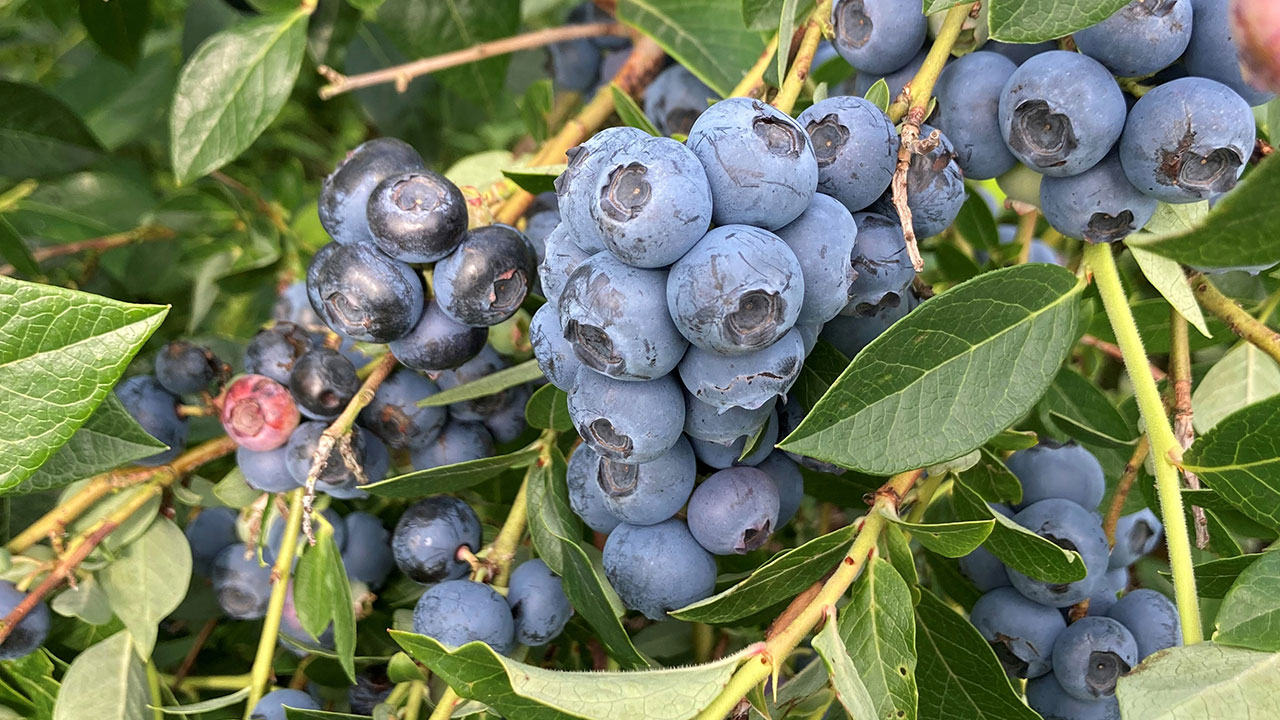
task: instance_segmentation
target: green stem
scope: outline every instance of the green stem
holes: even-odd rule
[[[831,12],[832,0],[820,0],[809,17],[800,46],[777,96],[772,103],[776,108],[789,115],[793,109],[810,71],[814,55],[821,39],[823,23],[827,22]],[[778,52],[787,52],[788,48],[784,48],[779,44]]]
[[[161,679],[153,660],[148,659],[146,668],[148,687],[153,708],[153,720],[163,720],[165,715],[162,709],[164,705],[163,698],[161,692]]]
[[[1084,260],[1092,272],[1122,355],[1151,444],[1151,455],[1155,468],[1157,494],[1160,500],[1175,593],[1185,644],[1199,643],[1203,639],[1191,550],[1176,463],[1181,461],[1182,449],[1174,434],[1156,383],[1149,370],[1150,365],[1112,254],[1112,248],[1108,243],[1086,244]]]
[[[923,518],[925,512],[939,489],[946,478],[946,472],[927,476],[917,492],[915,501],[907,517],[908,522],[919,523]]]
[[[249,713],[265,693],[271,681],[273,665],[281,620],[302,521],[304,490],[298,489],[291,492],[289,512],[272,574],[274,582],[251,674],[251,688],[246,710],[245,720],[249,720]]]
[[[461,698],[451,688],[447,688],[433,710],[428,720],[446,720],[451,717],[453,710]]]
[[[424,688],[424,683],[421,681],[412,681],[409,686],[408,697],[403,718],[403,720],[418,720],[423,702]]]
[[[190,690],[207,690],[238,691],[249,685],[253,679],[249,673],[240,675],[220,676],[189,676],[180,680],[175,677],[167,675],[162,676],[163,681],[175,689]]]
[[[1202,273],[1195,273],[1190,278],[1192,289],[1202,307],[1226,323],[1232,332],[1280,362],[1280,334],[1241,308],[1235,301],[1221,293]]]
[[[764,84],[763,77],[779,47],[779,38],[776,32],[756,62],[739,83],[730,93],[730,97],[741,97],[752,96],[760,86]]]
[[[710,662],[714,641],[714,629],[706,623],[694,623],[692,627],[692,643],[694,662],[700,664]]]
[[[906,102],[895,99],[887,111],[892,122],[896,123],[903,119],[909,109],[916,110],[920,116],[915,122],[917,125],[925,119],[924,114],[927,110],[934,86],[953,49],[955,44],[972,9],[972,4],[966,3],[948,9],[942,26],[927,55],[920,69],[907,85],[910,101]]]

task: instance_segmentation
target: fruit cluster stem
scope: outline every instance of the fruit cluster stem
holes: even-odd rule
[[[734,87],[730,94],[731,97],[753,97],[764,85],[763,77],[779,48],[779,35],[775,33],[764,49],[754,65],[749,69],[737,86]]]
[[[1241,308],[1236,302],[1219,291],[1203,273],[1194,273],[1190,278],[1192,290],[1203,308],[1223,321],[1233,333],[1252,344],[1280,363],[1280,334]]]
[[[822,36],[822,27],[830,16],[832,0],[820,0],[806,22],[800,46],[773,104],[776,108],[787,114],[791,113],[809,75],[815,53]]]
[[[272,573],[273,585],[251,673],[250,694],[247,703],[245,720],[249,720],[249,713],[266,692],[272,680],[272,670],[282,615],[297,547],[297,542],[303,519],[304,489],[298,489],[291,492],[289,511]]]
[[[1161,507],[1176,599],[1184,640],[1188,644],[1199,643],[1203,638],[1191,550],[1176,463],[1181,463],[1182,449],[1173,432],[1158,388],[1149,370],[1150,363],[1130,307],[1112,254],[1113,248],[1107,243],[1090,243],[1084,249],[1084,261],[1092,272],[1109,319],[1124,357],[1124,361],[1150,441],[1152,459],[1155,465],[1156,487]]]

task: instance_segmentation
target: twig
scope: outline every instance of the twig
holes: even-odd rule
[[[779,36],[775,33],[755,63],[747,72],[740,83],[731,90],[730,96],[737,97],[753,97],[764,85],[764,76],[779,47]]]
[[[185,657],[173,676],[173,684],[181,684],[193,668],[200,652],[220,622],[220,618],[215,617],[209,619],[202,627]]]
[[[351,76],[344,75],[323,64],[317,70],[328,82],[319,91],[320,98],[326,100],[353,90],[386,83],[394,83],[398,92],[404,92],[413,79],[449,68],[519,51],[537,48],[565,41],[611,35],[626,35],[626,27],[613,21],[554,27],[478,44],[468,48],[416,60],[400,65]]]
[[[289,511],[272,573],[273,586],[251,673],[250,694],[247,703],[245,720],[250,720],[249,714],[265,693],[272,676],[273,664],[283,609],[290,583],[290,577],[294,562],[299,532],[303,518],[303,490],[292,490]]]
[[[148,225],[124,232],[81,241],[43,247],[32,250],[32,257],[39,262],[54,258],[86,251],[102,252],[127,246],[137,243],[171,239],[176,236],[175,231],[166,227]],[[13,275],[15,268],[8,264],[0,266],[0,275]]]
[[[1203,273],[1194,273],[1189,277],[1192,289],[1202,307],[1223,321],[1233,333],[1252,344],[1280,363],[1280,334],[1242,309],[1235,301],[1222,294]]]
[[[1150,445],[1148,436],[1143,434],[1136,444],[1134,451],[1124,468],[1114,492],[1103,523],[1103,528],[1107,538],[1109,546],[1115,546],[1115,528],[1129,494],[1139,471],[1149,453]]]
[[[830,15],[832,0],[820,0],[804,25],[800,46],[777,96],[772,104],[784,113],[790,114],[810,72],[813,58],[822,35],[822,27]]]
[[[1195,437],[1191,396],[1192,384],[1188,322],[1176,309],[1171,309],[1171,351],[1169,364],[1173,397],[1173,428],[1175,436],[1184,451],[1190,447]],[[1193,505],[1192,510],[1196,546],[1205,550],[1209,541],[1207,523],[1203,508]],[[1192,489],[1200,489],[1200,480],[1194,473],[1184,470],[1183,475],[1187,486]]]
[[[1091,335],[1085,333],[1080,340],[1081,343],[1095,348],[1107,355],[1115,359],[1123,361],[1123,354],[1119,346]],[[1150,370],[1153,377],[1157,382],[1162,381],[1168,376],[1165,371],[1154,364],[1150,364]]]
[[[1014,243],[1019,249],[1017,264],[1025,264],[1029,262],[1034,233],[1038,217],[1037,209],[1032,208],[1019,214]]]

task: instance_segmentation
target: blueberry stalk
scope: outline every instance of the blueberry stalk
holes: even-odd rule
[[[831,13],[832,0],[820,0],[807,21],[800,46],[777,96],[772,104],[784,113],[790,114],[809,74],[816,49],[822,37],[822,27]]]
[[[1175,309],[1171,309],[1171,350],[1169,364],[1173,398],[1173,429],[1180,446],[1184,451],[1190,447],[1195,437],[1191,392],[1192,384],[1188,321]],[[1203,508],[1193,505],[1192,513],[1196,546],[1204,550],[1209,542],[1207,523]],[[1200,479],[1193,473],[1183,470],[1187,486],[1192,489],[1201,489]]]
[[[247,702],[245,719],[265,693],[271,681],[272,669],[282,616],[297,546],[297,540],[303,519],[304,491],[299,489],[291,492],[289,511],[272,575],[274,581],[255,658],[251,672],[250,694]]]
[[[1203,308],[1224,322],[1232,332],[1280,362],[1280,334],[1242,309],[1235,301],[1221,293],[1203,273],[1195,273],[1190,278],[1193,292]]]
[[[1192,566],[1191,547],[1183,507],[1176,463],[1181,461],[1182,449],[1173,432],[1155,381],[1149,371],[1149,361],[1117,270],[1110,245],[1106,243],[1085,244],[1084,261],[1092,271],[1108,317],[1114,330],[1151,444],[1151,452],[1155,467],[1157,493],[1160,500],[1175,593],[1184,639],[1187,644],[1199,643],[1203,639],[1196,587]]]
[[[1131,456],[1123,470],[1112,497],[1110,505],[1104,519],[1103,526],[1109,545],[1113,547],[1115,543],[1115,528],[1122,513],[1125,502],[1137,476],[1138,471],[1143,465],[1150,450],[1150,442],[1148,436],[1143,435],[1139,439]]]
[[[779,47],[779,39],[776,32],[760,55],[756,62],[747,72],[740,83],[734,87],[730,94],[731,97],[753,97],[764,84],[763,77]]]

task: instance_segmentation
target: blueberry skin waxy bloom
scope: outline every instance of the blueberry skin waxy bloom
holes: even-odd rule
[[[1116,76],[1135,77],[1152,74],[1172,64],[1182,55],[1190,40],[1193,28],[1191,0],[1134,0],[1102,22],[1074,33],[1075,42],[1081,52],[1099,61]]]
[[[1027,704],[1046,718],[1054,719],[1058,718],[1074,720],[1121,720],[1118,702],[1114,696],[1092,701],[1081,701],[1071,696],[1060,686],[1053,673],[1049,673],[1040,677],[1028,681],[1026,689]]]
[[[1064,177],[1081,173],[1100,162],[1115,143],[1124,127],[1126,108],[1123,94],[1108,70],[1095,60],[1084,55],[1063,51],[1050,51],[1031,57],[1011,75],[1001,95],[998,114],[1002,136],[1014,156],[1033,169],[1047,176]]]
[[[1115,153],[1111,153],[1099,163],[1081,174],[1068,177],[1045,177],[1040,188],[1040,205],[1046,219],[1053,227],[1064,235],[1092,243],[1115,242],[1142,228],[1150,219],[1158,205],[1158,201],[1133,186],[1122,167],[1120,157]]]
[[[176,458],[185,449],[188,431],[188,420],[177,415],[178,399],[166,390],[154,377],[141,375],[129,378],[119,383],[115,389],[115,394],[125,409],[145,431],[161,442],[169,445],[169,449],[134,461],[137,465],[156,466],[165,464]]]
[[[498,653],[506,654],[513,649],[515,641],[515,626],[510,607],[505,598],[488,585],[465,579],[453,579],[431,586],[419,599],[413,614],[413,632],[431,637],[448,646],[457,647],[473,641],[485,642]]]
[[[690,530],[699,543],[710,552],[721,555],[744,554],[762,546],[777,527],[779,504],[778,488],[766,473],[751,467],[733,467],[716,472],[701,483],[690,498],[687,517]]]
[[[1138,649],[1132,634],[1120,623],[1112,618],[1091,616],[1076,621],[1060,634],[1054,646],[1052,657],[1054,675],[1064,690],[1078,700],[1090,701],[1114,694],[1117,680],[1138,663]]]
[[[1011,587],[998,587],[983,595],[974,605],[970,617],[971,622],[991,645],[1002,665],[1012,678],[1036,678],[1051,671],[1051,655],[1055,640],[1066,626],[1061,613],[1054,608],[1029,600]]]
[[[564,336],[557,309],[552,303],[547,302],[532,315],[529,327],[529,339],[540,368],[549,381],[558,388],[567,392],[572,385],[575,376],[582,364],[575,354],[573,346]]]
[[[294,363],[303,355],[312,349],[313,343],[311,335],[301,327],[291,322],[278,322],[271,327],[258,331],[247,345],[244,356],[244,368],[246,373],[263,375],[284,385],[288,385]],[[308,312],[313,312],[308,302]]]
[[[577,445],[568,459],[567,474],[568,497],[571,509],[593,531],[608,534],[622,522],[607,509],[604,491],[597,479],[601,456],[587,442]]]
[[[857,232],[857,228],[852,215],[843,204],[834,198],[818,193],[803,214],[790,224],[778,229],[776,233],[792,250],[800,265],[804,282],[803,303],[796,320],[796,324],[824,323],[837,315],[847,302],[850,287],[856,275],[852,264]]]
[[[478,380],[508,367],[508,363],[491,345],[487,345],[473,358],[455,369],[438,374],[436,381],[440,388],[446,391],[464,384]],[[461,401],[448,405],[451,420],[480,421],[508,406],[514,396],[514,391],[510,389],[469,400]]]
[[[423,169],[386,178],[374,189],[367,207],[368,226],[379,249],[395,259],[410,263],[434,262],[448,255],[461,242],[467,229],[468,217],[466,201],[458,187],[439,173]]]
[[[919,300],[913,292],[905,291],[899,294],[886,295],[884,300],[878,305],[862,305],[850,315],[848,308],[825,325],[819,337],[830,343],[846,357],[852,358],[877,337],[919,305]]]
[[[891,100],[898,98],[906,85],[921,69],[927,56],[928,48],[922,48],[904,65],[883,75],[869,72],[859,73],[852,78],[852,82],[844,81],[841,85],[841,91],[859,97],[865,97],[871,88],[880,80],[884,80]],[[851,84],[851,90],[844,90]]]
[[[587,189],[592,199],[589,210],[598,232],[606,247],[623,262],[640,268],[660,268],[675,262],[704,235],[710,224],[712,209],[711,191],[699,159],[683,144],[671,139],[646,137],[631,142],[614,152],[600,167],[594,181]]]
[[[857,212],[870,205],[889,187],[896,164],[898,135],[885,113],[868,100],[854,96],[836,96],[823,99],[803,111],[797,119],[810,136],[818,164],[818,190],[839,200],[851,212]]]
[[[515,624],[515,640],[521,644],[532,646],[544,645],[559,635],[573,614],[573,609],[563,590],[561,579],[552,573],[543,560],[535,559],[522,563],[511,574],[507,596]]]
[[[186,527],[184,532],[191,550],[193,570],[195,574],[207,577],[211,574],[213,563],[218,553],[223,549],[237,542],[236,524],[238,515],[234,510],[224,507],[210,507],[202,510]]]
[[[938,108],[931,122],[953,144],[956,162],[966,177],[977,180],[995,178],[1013,168],[1017,161],[1004,143],[998,118],[999,99],[1009,78],[1017,68],[1013,61],[996,53],[978,51],[954,60],[943,69],[935,86]]]
[[[658,74],[645,93],[644,112],[662,135],[683,134],[687,136],[695,120],[708,106],[710,102],[718,99],[718,95],[688,70],[679,64],[673,64]]]
[[[49,631],[51,618],[47,604],[40,602],[13,629],[10,634],[0,646],[0,660],[10,660],[22,657],[32,652],[44,643]],[[0,613],[7,615],[12,611],[26,598],[27,594],[18,590],[12,582],[0,581]]]
[[[755,432],[742,435],[727,443],[713,442],[692,438],[690,441],[697,459],[706,465],[718,469],[724,469],[735,466],[757,466],[770,454],[779,437],[779,425],[777,414],[773,413],[768,418],[768,423],[759,439],[759,445],[746,458],[741,457],[749,441],[755,439]]]
[[[360,414],[360,422],[393,448],[408,448],[429,442],[439,435],[447,419],[447,410],[443,407],[419,407],[417,403],[441,391],[436,383],[417,373],[403,369],[394,372],[377,390],[373,400]]]
[[[594,199],[588,190],[595,182],[601,168],[616,151],[633,141],[649,137],[644,131],[629,127],[614,127],[603,130],[567,152],[568,165],[555,182],[561,221],[572,241],[586,253],[594,253],[605,249],[590,213],[590,206]]]
[[[423,309],[423,288],[421,279],[409,265],[390,258],[369,244],[340,245],[331,243],[316,253],[307,271],[308,296],[316,313],[335,332],[360,341],[386,343],[406,335],[418,321]]]
[[[350,512],[343,519],[348,539],[342,549],[342,559],[349,578],[354,581],[363,582],[373,589],[381,587],[395,566],[394,554],[390,542],[390,534],[377,517],[360,511]]]
[[[697,463],[692,447],[682,436],[671,449],[653,461],[627,465],[601,457],[596,465],[595,479],[603,494],[604,506],[613,515],[622,521],[635,525],[652,525],[674,516],[685,504],[693,490],[697,472]]]
[[[456,322],[443,311],[434,299],[427,303],[420,319],[407,335],[389,343],[388,347],[400,362],[410,368],[427,372],[438,372],[458,367],[477,356],[485,346],[488,335],[486,328],[475,328]]]
[[[1263,105],[1274,98],[1275,94],[1258,88],[1245,81],[1242,74],[1238,47],[1235,42],[1229,20],[1229,3],[1221,0],[1192,0],[1193,16],[1191,37],[1183,59],[1191,75],[1215,80],[1226,85],[1235,91],[1251,106]]]
[[[435,299],[444,313],[461,324],[475,327],[489,327],[510,318],[519,308],[536,276],[537,255],[522,233],[507,225],[495,224],[469,231],[454,251],[435,265],[434,278]]]
[[[814,150],[808,135],[796,120],[759,100],[744,98],[729,98],[710,107],[699,117],[690,130],[687,144],[704,166],[713,197],[713,220],[716,225],[747,224],[771,230],[783,226],[798,217],[808,205],[817,187],[818,171]]]
[[[491,432],[480,422],[451,421],[447,424],[442,432],[433,440],[411,448],[410,456],[412,467],[417,471],[490,457],[496,452]]]
[[[677,609],[710,596],[715,587],[716,567],[714,559],[694,538],[683,520],[673,518],[655,525],[647,526],[619,525],[608,537],[603,552],[603,561],[606,577],[625,605],[655,620],[665,619],[669,610]]]
[[[1213,80],[1189,77],[1175,80],[1155,88],[1139,99],[1131,111],[1120,141],[1119,157],[1127,177],[1142,193],[1169,203],[1184,203],[1204,200],[1233,189],[1253,151],[1256,131],[1253,114],[1247,104],[1229,87]]]
[[[425,169],[421,156],[408,144],[393,138],[376,138],[362,144],[350,152],[346,157],[323,182],[318,202],[319,217],[324,228],[337,243],[348,244],[373,241],[367,221],[367,208],[369,199],[375,187],[389,176],[408,171]]]
[[[794,251],[776,235],[758,228],[741,225],[724,225],[709,232],[670,269],[665,294],[667,306],[679,332],[698,348],[726,355],[741,355],[769,347],[792,328],[800,314],[805,295],[803,268]]]
[[[1138,511],[1119,518],[1114,531],[1115,543],[1110,556],[1109,569],[1127,568],[1141,557],[1151,553],[1160,542],[1163,532],[1163,525],[1150,508],[1143,508]]]
[[[1183,643],[1180,620],[1175,606],[1166,596],[1154,590],[1142,588],[1127,593],[1112,606],[1107,615],[1123,624],[1133,636],[1137,645],[1139,662],[1153,653],[1171,647],[1179,646]]]
[[[804,343],[798,331],[792,330],[776,343],[762,350],[744,355],[727,356],[691,347],[679,367],[680,379],[690,394],[723,410],[735,407],[750,409],[758,408],[785,394],[796,381],[804,358]]]
[[[912,227],[917,238],[926,238],[940,233],[952,224],[958,215],[966,197],[963,175],[955,159],[954,149],[947,137],[929,125],[921,125],[920,138],[936,144],[926,153],[914,153],[909,162],[906,183],[908,194],[908,206],[912,213]],[[898,215],[890,189],[871,207],[872,211],[896,220]]]
[[[849,290],[848,302],[842,311],[842,315],[869,315],[886,306],[892,307],[900,304],[915,275],[906,247],[901,225],[898,221],[877,213],[858,213],[853,216],[859,232],[852,264],[857,274]]]
[[[885,74],[902,66],[919,50],[926,37],[928,25],[921,0],[837,0],[832,7],[831,21],[835,32],[833,44],[840,55],[861,73]]]
[[[684,422],[684,402],[680,387],[671,375],[644,382],[627,382],[613,379],[583,367],[579,372],[574,385],[568,393],[568,408],[570,416],[580,436],[600,454],[622,463],[641,463],[655,460],[674,446],[680,437]]]
[[[320,710],[318,703],[307,693],[299,690],[289,689],[279,689],[266,694],[254,707],[249,720],[286,720],[285,707],[301,710]]]
[[[214,591],[221,609],[230,618],[240,620],[253,620],[265,616],[271,592],[271,566],[260,565],[255,552],[246,559],[244,546],[236,544],[224,548],[215,558],[211,578]]]
[[[798,464],[781,451],[774,450],[761,462],[755,467],[767,474],[776,486],[779,497],[779,506],[778,519],[774,529],[780,528],[793,518],[802,501],[804,493],[804,480]]]
[[[684,432],[689,438],[717,443],[731,443],[744,436],[753,434],[766,422],[770,419],[775,402],[768,402],[758,408],[752,409],[733,407],[722,409],[698,399],[694,396],[686,393],[685,400],[686,407]]]
[[[392,546],[396,564],[410,579],[425,584],[462,578],[469,572],[470,566],[457,558],[457,552],[463,545],[474,551],[481,547],[481,525],[475,513],[463,500],[442,495],[425,498],[406,509],[397,523],[392,538]]]
[[[328,419],[336,417],[347,405],[359,389],[361,383],[353,363],[337,351],[321,346],[312,350],[298,359],[291,374],[289,386],[300,412],[316,419]]]
[[[176,395],[192,394],[207,388],[221,369],[222,365],[209,349],[194,345],[189,342],[179,340],[168,343],[156,354],[154,371],[156,378],[165,389]]]
[[[1065,584],[1049,583],[1033,579],[1011,568],[1007,571],[1012,585],[1028,598],[1042,604],[1060,608],[1072,605],[1089,596],[1106,571],[1109,552],[1107,540],[1099,519],[1094,513],[1068,500],[1057,498],[1050,498],[1035,503],[1018,512],[1012,519],[1022,526],[1060,546],[1080,553],[1087,571],[1085,579]]]
[[[621,380],[651,380],[668,374],[678,364],[688,345],[665,308],[669,274],[664,270],[631,267],[609,253],[597,253],[581,263],[573,272],[565,286],[560,299],[560,325],[578,360],[593,371]]]
[[[562,221],[546,238],[545,243],[544,256],[538,267],[539,280],[548,305],[558,308],[563,289],[572,273],[580,263],[591,257],[592,253],[583,250],[573,240],[570,228]]]
[[[1090,451],[1074,442],[1062,444],[1043,441],[1036,446],[1013,453],[1006,461],[1006,465],[1018,479],[1023,489],[1023,501],[1014,508],[1020,510],[1043,499],[1060,498],[1070,500],[1087,509],[1097,508],[1105,493],[1105,477],[1100,463]]]

